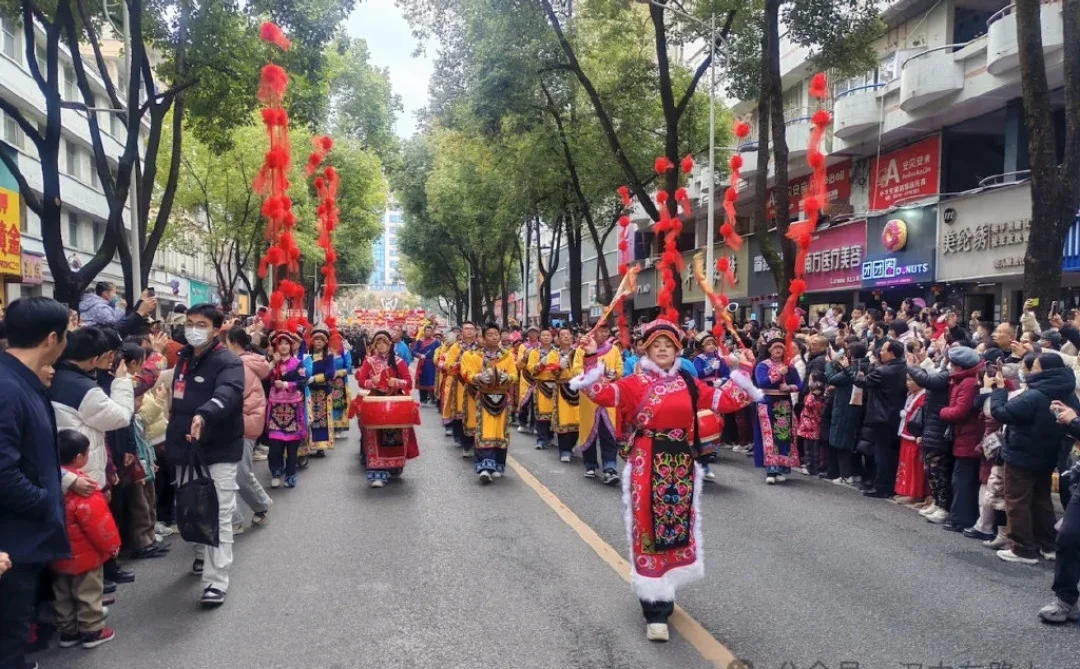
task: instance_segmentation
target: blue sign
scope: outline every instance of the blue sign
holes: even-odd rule
[[[213,303],[213,292],[211,286],[207,284],[193,280],[189,280],[189,306],[198,304]]]
[[[1080,213],[1079,211],[1068,231],[1063,251],[1063,270],[1069,272],[1075,272],[1080,271]]]
[[[866,253],[861,269],[862,288],[934,282],[937,232],[937,205],[920,207],[899,209],[888,214],[868,219],[866,233]]]

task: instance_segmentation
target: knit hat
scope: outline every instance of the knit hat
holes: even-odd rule
[[[963,369],[970,369],[978,365],[981,361],[980,357],[974,349],[964,346],[955,346],[947,350],[947,357],[949,361]]]
[[[983,354],[983,359],[988,363],[993,363],[999,361],[1006,356],[1003,350],[995,347],[986,349]]]

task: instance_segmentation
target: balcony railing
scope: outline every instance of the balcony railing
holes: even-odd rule
[[[901,81],[900,108],[907,113],[962,90],[965,82],[963,64],[956,62],[952,54],[969,43],[950,44],[926,50],[905,59],[901,65]]]
[[[1019,50],[1017,38],[1017,25],[1015,11],[1015,4],[1011,4],[991,16],[987,21],[987,71],[993,75],[1000,75],[1019,67]],[[1053,52],[1064,48],[1063,32],[1062,1],[1043,1],[1040,11],[1043,49],[1047,52]]]
[[[842,139],[848,138],[866,130],[879,127],[882,119],[882,108],[876,92],[888,86],[884,83],[876,83],[853,88],[837,95],[834,102],[834,135]]]

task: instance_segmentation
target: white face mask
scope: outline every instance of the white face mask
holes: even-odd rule
[[[184,331],[186,341],[191,345],[196,348],[202,347],[210,341],[210,331],[206,329],[198,328],[190,326],[185,326]]]

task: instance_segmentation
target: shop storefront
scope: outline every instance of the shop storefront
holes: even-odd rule
[[[861,285],[861,268],[867,252],[867,222],[863,219],[820,230],[814,234],[804,265],[804,279],[807,285],[807,292],[802,303],[812,321],[818,310],[840,305],[848,312],[854,306],[857,293]]]
[[[642,320],[650,319],[656,314],[657,284],[657,273],[655,267],[650,267],[641,270],[637,276],[637,287],[632,304],[633,321],[635,324]],[[631,308],[628,303],[627,308]]]
[[[21,232],[21,210],[20,197],[16,184],[5,169],[0,175],[0,282],[0,302],[5,307],[10,299],[16,299],[21,296],[21,285],[23,276]]]
[[[871,211],[882,211],[894,206],[921,199],[934,197],[939,191],[941,155],[941,135],[935,135],[888,152],[871,162],[870,174],[875,177],[872,183],[869,207]]]
[[[737,252],[725,246],[714,246],[714,262],[718,262],[722,258],[728,258],[735,280],[734,284],[726,284],[723,291],[735,304],[745,300],[748,294],[748,246],[744,243]],[[699,329],[704,327],[704,313],[707,297],[694,276],[693,259],[696,251],[683,254],[685,266],[682,276],[682,303],[684,316],[691,318]],[[721,291],[720,273],[714,273],[713,291],[719,295]]]
[[[741,302],[736,314],[736,321],[755,319],[761,323],[775,322],[779,307],[777,286],[775,278],[764,257],[761,247],[761,237],[757,234],[746,239],[746,246],[748,250],[748,297]],[[779,237],[773,232],[771,236],[775,249],[779,243]]]
[[[927,298],[935,277],[935,257],[937,218],[937,205],[898,209],[888,214],[869,218],[866,224],[866,253],[861,265],[862,303],[875,304],[883,301],[894,307],[907,298]]]
[[[948,282],[951,293],[967,314],[978,309],[988,321],[993,316],[994,321],[1018,319],[1023,300],[1022,285],[1026,251],[1031,222],[1030,184],[1025,182],[950,199],[941,205],[937,237],[937,278],[939,282]],[[1062,276],[1063,294],[1071,287],[1080,286],[1080,275],[1066,271]],[[1070,248],[1067,241],[1064,252],[1063,267],[1068,269]],[[1076,237],[1076,223],[1068,235]]]

